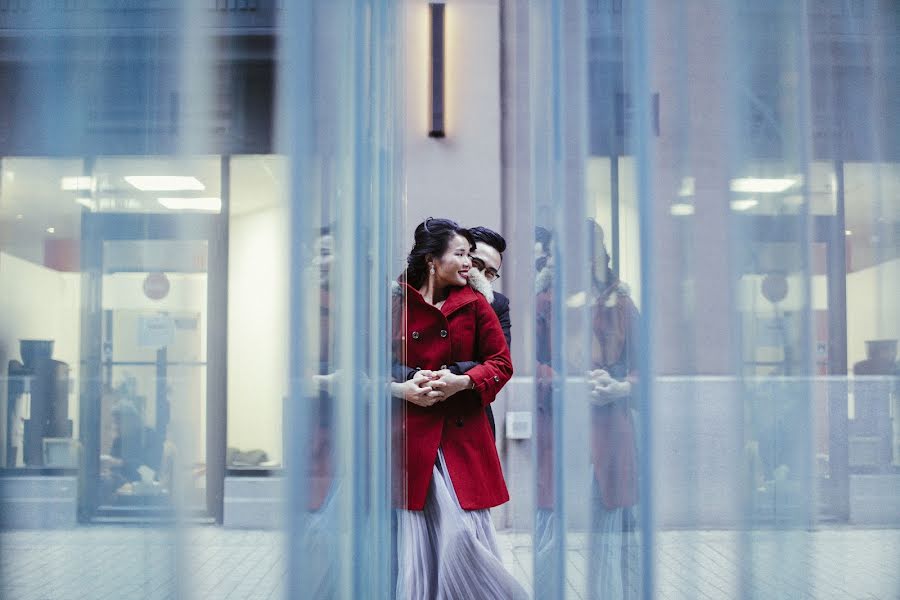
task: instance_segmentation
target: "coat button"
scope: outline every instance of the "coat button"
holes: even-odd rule
[[[500,380],[499,376],[496,376],[496,374],[493,378],[495,382],[499,382]]]
[[[463,427],[464,425],[464,421],[462,417],[458,417],[456,423],[457,427]]]
[[[412,333],[412,337],[414,340],[418,340],[420,336],[419,332],[417,331],[413,331]]]
[[[443,328],[440,332],[440,336],[443,338],[445,338],[449,335],[448,334],[447,330],[443,330]]]

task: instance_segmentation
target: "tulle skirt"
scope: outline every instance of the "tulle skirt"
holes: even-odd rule
[[[398,530],[397,534],[398,552],[397,600],[466,599],[523,599],[528,597],[524,589],[504,567],[500,557],[496,535],[488,509],[468,511],[461,508],[452,485],[442,450],[439,449],[425,505],[422,511],[397,510]]]

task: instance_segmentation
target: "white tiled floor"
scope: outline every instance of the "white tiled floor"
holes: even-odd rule
[[[150,598],[281,599],[284,594],[283,578],[285,571],[283,536],[272,531],[241,531],[210,527],[180,531],[133,527],[95,526],[63,531],[25,531],[0,533],[0,597],[10,600],[36,600]],[[725,531],[669,531],[656,534],[656,597],[668,599],[780,599],[823,598],[900,600],[900,530],[831,529],[814,532],[755,531],[746,533]],[[526,534],[504,532],[500,534],[501,552],[506,565],[530,591],[533,571],[531,537]],[[574,533],[567,538],[566,597],[587,598],[585,580],[590,567],[585,535]]]

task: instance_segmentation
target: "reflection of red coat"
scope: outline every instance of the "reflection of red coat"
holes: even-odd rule
[[[334,458],[333,427],[334,399],[331,394],[322,391],[310,399],[313,403],[311,421],[312,434],[310,438],[309,449],[311,453],[307,476],[309,487],[308,510],[317,510],[322,507],[334,480]],[[327,286],[321,286],[319,297],[319,304],[310,308],[318,312],[318,366],[316,373],[324,375],[334,372],[338,366],[333,363],[334,356],[333,345],[336,335],[331,329],[332,325],[331,312],[332,308],[331,295]]]
[[[395,362],[417,368],[437,370],[455,362],[476,361],[480,363],[466,373],[475,381],[475,390],[460,392],[446,400],[427,408],[405,403],[402,417],[395,423],[395,433],[406,438],[394,439],[395,447],[403,448],[400,467],[406,476],[395,477],[395,503],[410,510],[423,510],[439,446],[443,450],[451,479],[461,507],[468,510],[489,508],[506,502],[509,498],[484,406],[490,403],[512,375],[511,358],[498,318],[484,297],[467,286],[452,288],[440,309],[428,304],[416,289],[401,282],[402,294],[395,294],[393,304],[393,349]]]
[[[637,501],[637,469],[634,426],[628,398],[622,398],[610,404],[591,407],[591,461],[603,504],[609,509],[634,505]],[[592,308],[592,330],[591,369],[606,369],[615,379],[632,381],[632,394],[636,392],[637,376],[636,368],[637,310],[622,286],[617,281],[599,297]],[[539,294],[536,300],[536,335],[538,354],[536,377],[537,418],[536,425],[538,504],[540,508],[553,508],[553,452],[552,392],[554,384],[562,387],[549,363],[552,355],[551,340],[552,297],[549,290]]]

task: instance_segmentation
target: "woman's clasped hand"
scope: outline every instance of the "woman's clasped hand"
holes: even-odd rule
[[[456,375],[448,369],[434,370],[419,370],[412,377],[403,384],[403,398],[407,401],[422,407],[429,407],[451,397],[458,392],[469,388],[471,380],[468,375]]]

